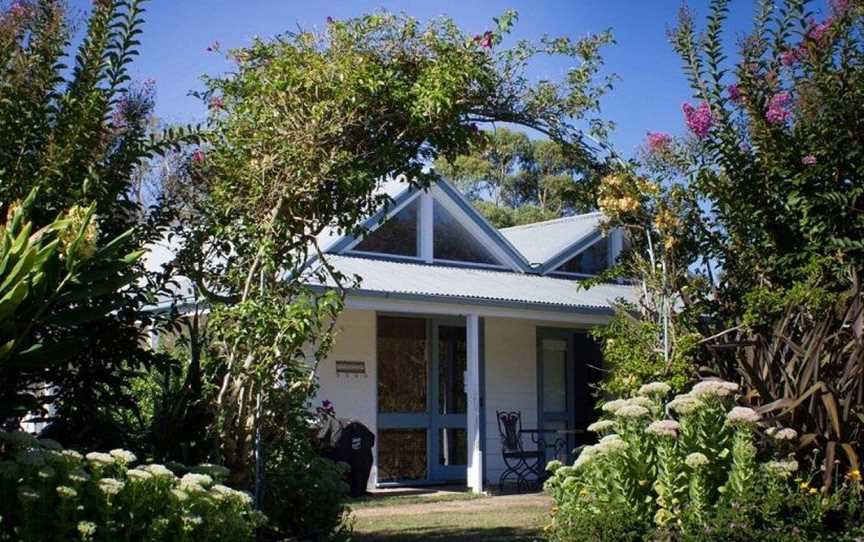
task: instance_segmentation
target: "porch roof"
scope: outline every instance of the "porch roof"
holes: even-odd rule
[[[350,290],[352,294],[388,297],[487,303],[504,306],[515,306],[575,310],[579,312],[594,312],[611,313],[613,301],[620,300],[634,301],[638,290],[632,285],[601,283],[588,288],[579,288],[579,281],[505,271],[417,263],[330,254],[327,258],[328,265],[347,276],[357,275],[362,279],[358,288]],[[331,283],[322,286],[336,286]]]

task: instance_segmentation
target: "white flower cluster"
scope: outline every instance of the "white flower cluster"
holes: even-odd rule
[[[616,410],[615,415],[622,418],[636,419],[648,416],[651,412],[646,407],[635,404],[628,404]]]
[[[610,420],[600,420],[593,423],[588,426],[586,430],[596,433],[603,433],[612,430],[614,427],[614,422]]]
[[[179,485],[180,489],[188,493],[192,493],[203,492],[213,484],[213,480],[211,476],[205,474],[193,473],[188,473],[181,478]]]
[[[685,459],[685,464],[692,469],[697,469],[708,464],[709,460],[706,455],[699,452],[693,452],[688,455]]]
[[[124,488],[125,484],[121,481],[114,478],[103,478],[98,481],[98,486],[100,490],[107,496],[112,496],[116,495]]]
[[[217,500],[236,500],[245,505],[251,505],[252,501],[252,496],[246,492],[236,490],[221,484],[216,484],[211,488],[210,495]]]
[[[738,392],[739,388],[738,384],[733,383],[721,380],[705,380],[694,385],[690,393],[693,397],[700,398],[721,397],[726,397]]]
[[[626,405],[629,404],[627,400],[623,399],[616,399],[603,404],[602,409],[605,412],[612,414],[614,414],[617,410]]]
[[[671,390],[671,386],[670,386],[664,382],[651,382],[640,387],[638,391],[639,395],[645,396],[665,397]]]
[[[152,479],[153,475],[149,472],[145,470],[141,469],[131,469],[126,472],[127,477],[131,480],[143,482]]]
[[[792,459],[781,461],[770,461],[765,464],[765,469],[770,473],[780,478],[786,479],[790,477],[798,471],[799,465],[797,461]]]
[[[115,458],[111,454],[100,452],[91,452],[86,454],[86,459],[92,464],[102,466],[109,466],[115,464]]]
[[[689,415],[696,411],[703,406],[703,403],[697,398],[689,394],[683,394],[677,396],[666,405],[668,409],[680,415]]]
[[[647,432],[658,436],[675,438],[680,428],[680,424],[673,420],[659,420],[651,423],[647,428]]]
[[[797,439],[798,435],[797,431],[791,428],[781,428],[771,427],[766,430],[766,434],[770,437],[776,440],[781,441],[792,441]]]
[[[746,407],[736,406],[726,415],[727,420],[730,424],[737,425],[750,425],[757,424],[761,419],[761,415],[751,408]]]
[[[148,472],[156,478],[164,478],[173,479],[177,476],[169,469],[163,465],[159,464],[149,464],[142,467],[138,467],[142,470]]]
[[[110,456],[119,462],[125,464],[129,464],[134,462],[138,459],[133,453],[126,450],[120,449],[114,449],[109,452]]]

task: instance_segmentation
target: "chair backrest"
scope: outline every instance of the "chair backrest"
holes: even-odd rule
[[[521,411],[496,411],[498,425],[503,451],[508,452],[522,451],[522,444],[521,433],[522,429],[521,420]]]

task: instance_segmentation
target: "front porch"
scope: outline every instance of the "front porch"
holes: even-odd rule
[[[481,493],[496,485],[505,468],[496,416],[497,411],[520,411],[525,428],[573,430],[587,425],[594,415],[588,387],[600,359],[586,332],[590,327],[605,323],[608,315],[387,299],[374,299],[349,296],[348,307],[337,324],[337,336],[331,356],[319,366],[320,384],[318,399],[332,401],[338,417],[353,418],[365,424],[376,434],[375,459],[369,487],[454,483],[465,483],[472,491]],[[573,434],[569,435],[568,450],[579,443]]]

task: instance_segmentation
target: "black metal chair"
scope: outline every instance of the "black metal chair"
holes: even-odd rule
[[[545,465],[546,451],[548,447],[546,435],[556,435],[556,430],[528,429],[522,429],[521,411],[496,411],[498,425],[502,446],[502,456],[506,467],[499,479],[499,490],[503,491],[508,483],[514,483],[518,492],[540,489],[546,477]],[[535,449],[526,450],[523,443],[525,434],[530,435],[531,443],[535,445]],[[564,447],[562,439],[555,438],[551,446],[556,449]]]

